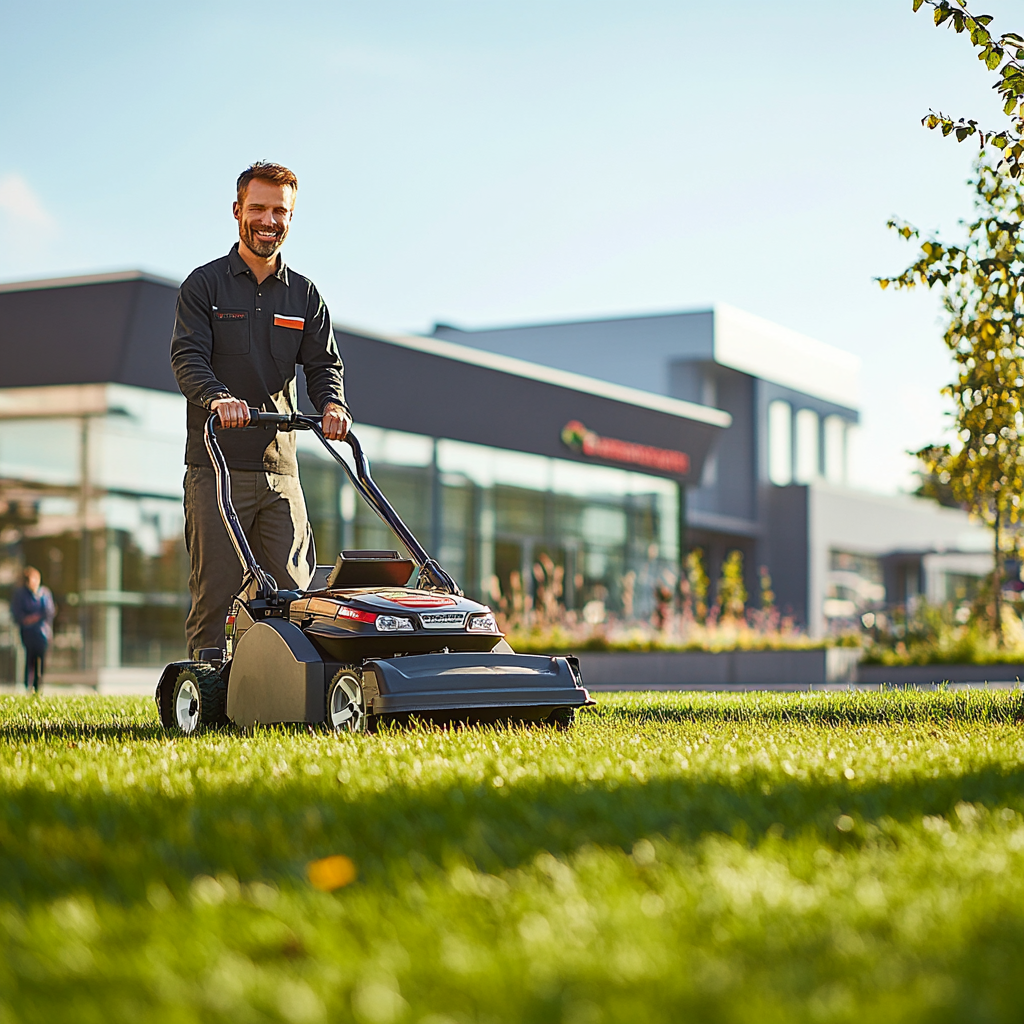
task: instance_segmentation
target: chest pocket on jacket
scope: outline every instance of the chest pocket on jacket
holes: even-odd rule
[[[248,312],[244,310],[217,309],[213,311],[213,355],[239,355],[248,354],[250,350],[250,322]]]
[[[293,374],[303,334],[304,319],[300,317],[293,317],[275,313],[273,320],[272,335],[272,351],[275,361],[286,375],[286,380]]]

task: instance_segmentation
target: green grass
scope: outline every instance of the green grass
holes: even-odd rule
[[[1024,1014],[1024,705],[1020,692],[894,694],[716,696],[660,694],[602,698],[571,733],[531,730],[414,731],[335,737],[290,728],[169,740],[157,726],[151,700],[0,698],[0,1022],[356,1022],[360,1024],[679,1022],[1019,1022]],[[357,862],[359,880],[333,893],[316,892],[305,879],[308,861],[340,852]]]

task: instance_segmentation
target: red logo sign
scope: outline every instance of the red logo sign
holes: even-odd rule
[[[685,452],[659,448],[627,441],[603,437],[587,429],[580,421],[571,421],[563,429],[561,437],[566,446],[587,456],[610,461],[646,467],[681,476],[688,474],[690,466],[689,456]]]

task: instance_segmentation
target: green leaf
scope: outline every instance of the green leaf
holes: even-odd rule
[[[988,56],[985,61],[989,70],[996,70],[1002,61],[1004,52],[1000,47],[990,47],[990,51]]]
[[[920,8],[925,0],[913,0],[913,11],[916,13]]]

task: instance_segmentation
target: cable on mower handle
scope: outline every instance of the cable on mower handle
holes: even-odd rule
[[[267,412],[249,408],[249,426],[274,425],[285,430],[296,429],[309,430],[315,434],[335,461],[341,465],[352,485],[388,528],[392,530],[410,552],[420,572],[420,586],[460,596],[464,593],[452,577],[423,547],[372,479],[369,462],[356,435],[350,429],[344,440],[351,447],[356,467],[354,471],[324,436],[320,418],[296,413]],[[218,507],[246,574],[256,581],[262,591],[265,586],[276,591],[276,582],[256,562],[232,505],[228,467],[215,435],[219,425],[219,415],[215,412],[208,417],[203,437],[217,478]]]

